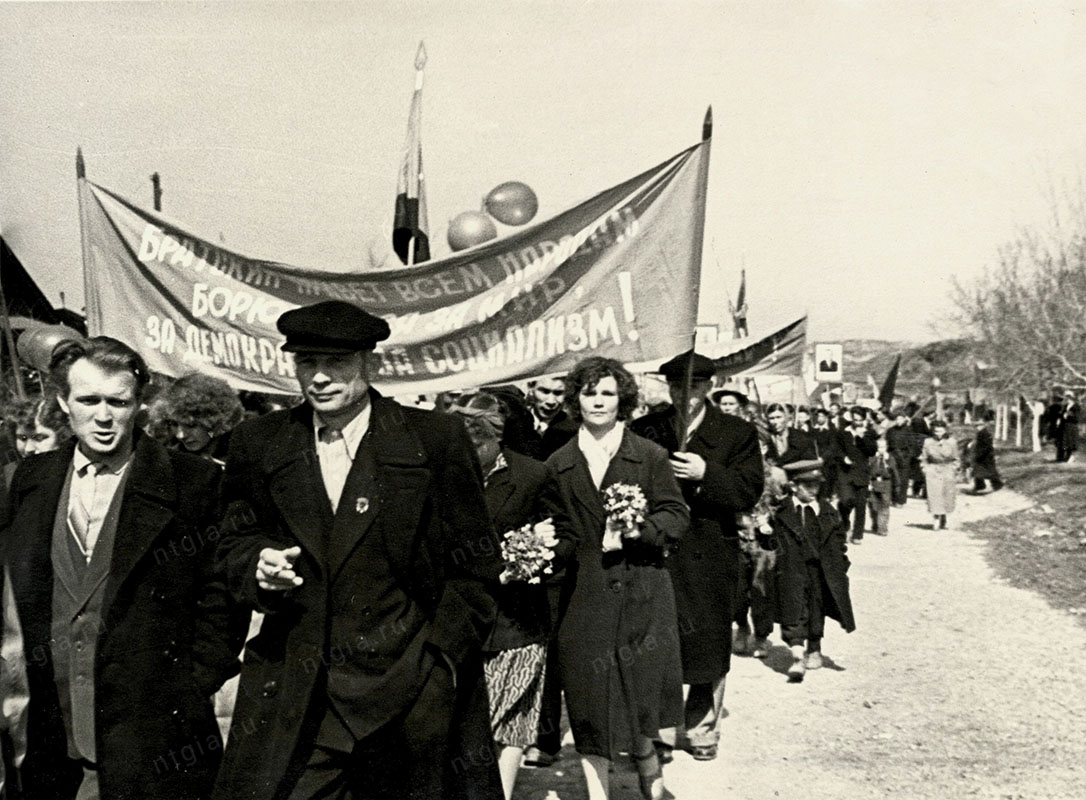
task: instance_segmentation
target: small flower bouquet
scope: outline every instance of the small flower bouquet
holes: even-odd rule
[[[541,582],[541,576],[553,574],[554,548],[558,542],[554,527],[549,519],[535,524],[527,524],[515,530],[511,530],[505,533],[501,545],[501,552],[505,567],[500,576],[500,583],[505,584],[516,581],[537,584]]]
[[[602,545],[605,552],[621,549],[623,538],[638,538],[640,534],[640,524],[644,522],[647,509],[647,501],[641,487],[635,484],[614,483],[608,486],[604,493],[604,507],[607,514],[607,522]]]

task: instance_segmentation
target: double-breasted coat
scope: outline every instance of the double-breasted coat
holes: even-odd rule
[[[548,478],[541,498],[557,529],[578,545],[568,565],[565,579],[569,600],[557,634],[559,672],[576,746],[579,753],[613,758],[638,735],[657,737],[660,730],[682,722],[683,697],[675,604],[671,579],[664,565],[666,547],[684,534],[689,522],[688,511],[664,450],[627,430],[597,490],[576,437],[553,454],[547,462]],[[640,486],[649,506],[638,540],[625,540],[622,550],[603,553],[602,542],[606,519],[603,497],[607,487],[618,482]]]
[[[501,569],[500,550],[486,510],[479,464],[460,418],[401,406],[371,389],[372,416],[334,514],[327,496],[316,452],[312,409],[304,405],[246,422],[233,431],[224,480],[225,523],[219,555],[237,602],[266,612],[261,631],[246,646],[231,733],[214,795],[222,800],[269,800],[299,775],[325,710],[332,704],[355,736],[362,738],[407,716],[449,719],[452,743],[448,759],[436,758],[426,763],[388,763],[389,774],[420,775],[423,770],[436,770],[444,798],[502,798],[500,780],[495,769],[480,651],[495,618],[494,588]],[[261,549],[301,546],[294,568],[304,583],[289,592],[262,592],[254,578]],[[440,707],[418,708],[433,693],[422,690],[439,675],[443,656],[455,664],[457,683],[453,699],[446,694]]]
[[[730,670],[732,622],[737,609],[743,566],[736,514],[752,509],[761,496],[765,475],[755,428],[752,424],[707,405],[704,418],[684,450],[701,456],[707,464],[702,482],[681,481],[683,496],[691,511],[690,530],[672,550],[667,562],[674,584],[678,611],[684,683],[711,683]],[[677,450],[673,408],[637,419],[630,428],[663,447],[670,453]]]
[[[169,451],[147,436],[137,435],[133,457],[126,475],[104,594],[94,662],[96,748],[101,798],[207,798],[219,764],[222,744],[210,697],[236,670],[244,624],[231,614],[226,587],[212,569],[214,548],[221,532],[216,524],[220,468],[195,456]],[[51,551],[55,515],[72,461],[74,440],[57,451],[25,459],[15,476],[2,526],[2,538],[23,635],[30,689],[28,752],[21,771],[27,797],[51,800],[73,797],[83,775],[77,761],[68,759],[67,737],[54,675],[54,648],[65,642],[52,642],[54,574]]]
[[[816,525],[809,525],[805,530],[793,501],[789,498],[784,500],[772,518],[772,524],[778,547],[778,555],[775,563],[777,595],[777,620],[783,627],[798,625],[805,616],[805,589],[808,578],[807,563],[816,559],[822,582],[822,607],[826,616],[837,620],[846,632],[854,631],[856,627],[849,591],[848,569],[850,565],[847,555],[846,528],[837,512],[825,501],[820,502]]]

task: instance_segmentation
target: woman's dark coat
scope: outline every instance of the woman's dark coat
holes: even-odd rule
[[[549,639],[557,608],[558,592],[562,574],[561,557],[571,554],[573,544],[567,540],[555,547],[556,557],[552,562],[552,575],[543,577],[539,585],[518,581],[499,586],[494,592],[498,607],[498,614],[491,634],[483,648],[484,652],[495,652],[545,642]],[[485,494],[488,511],[500,542],[507,532],[518,529],[526,524],[542,521],[547,515],[540,505],[540,494],[548,474],[544,464],[503,447],[503,453],[508,466],[490,475],[486,482]],[[568,530],[557,532],[568,535]],[[553,605],[549,598],[553,594]]]
[[[575,558],[568,564],[565,590],[571,594],[557,636],[559,672],[578,752],[613,758],[620,749],[628,749],[633,734],[657,737],[660,729],[682,723],[682,676],[672,581],[664,565],[666,544],[682,535],[690,522],[688,511],[663,449],[627,430],[598,490],[595,486],[576,437],[553,454],[547,463],[549,476],[543,495],[544,504],[558,529],[577,543]],[[613,483],[636,484],[644,491],[649,507],[639,540],[628,540],[621,551],[602,553],[602,539],[606,518],[602,492]]]
[[[986,427],[978,429],[973,443],[972,462],[972,469],[973,479],[978,481],[983,480],[999,481],[1000,479],[996,463],[993,436],[992,432]]]
[[[783,626],[799,624],[804,615],[805,604],[804,593],[807,577],[806,563],[810,559],[817,558],[822,578],[824,613],[839,622],[846,632],[854,631],[856,626],[850,598],[848,572],[850,563],[846,553],[846,529],[836,511],[827,503],[821,500],[817,528],[813,537],[805,532],[793,500],[787,497],[771,520],[778,546],[778,553],[775,567],[777,590],[777,621]]]

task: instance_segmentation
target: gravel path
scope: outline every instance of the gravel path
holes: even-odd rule
[[[907,508],[892,510],[889,537],[866,536],[862,546],[850,548],[852,595],[859,630],[847,635],[831,620],[823,644],[828,667],[808,674],[803,684],[789,686],[784,675],[791,658],[776,637],[770,659],[735,658],[728,683],[721,755],[715,762],[695,762],[682,752],[664,772],[670,789],[679,800],[790,798],[808,800],[895,797],[910,800],[957,798],[1086,798],[1086,632],[1071,615],[1051,608],[1039,597],[1002,583],[985,564],[981,543],[960,530],[932,532],[923,502],[911,499]],[[578,760],[567,735],[562,760],[551,769],[521,770],[515,800],[581,800],[586,796]],[[952,525],[1031,506],[1026,497],[1006,490],[979,498],[961,494]],[[619,764],[614,779],[613,798],[638,798],[636,775],[629,764]]]

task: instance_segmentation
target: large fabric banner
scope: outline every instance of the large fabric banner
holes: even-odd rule
[[[803,374],[803,355],[806,349],[806,328],[807,320],[806,316],[752,343],[747,340],[736,340],[726,343],[731,349],[726,354],[714,353],[718,374],[734,378],[771,375],[778,376],[792,375],[799,376]]]
[[[192,234],[171,221],[86,180],[80,179],[88,331],[115,337],[137,347],[153,370],[174,376],[197,370],[221,377],[238,389],[278,393],[297,393],[292,359],[281,351],[275,320],[286,310],[328,299],[349,300],[389,321],[393,336],[378,349],[380,367],[372,382],[386,394],[424,393],[492,384],[563,371],[590,354],[634,362],[665,358],[688,349],[696,320],[709,141],[704,141],[655,167],[556,216],[502,238],[423,266],[368,273],[317,271],[245,257]]]

